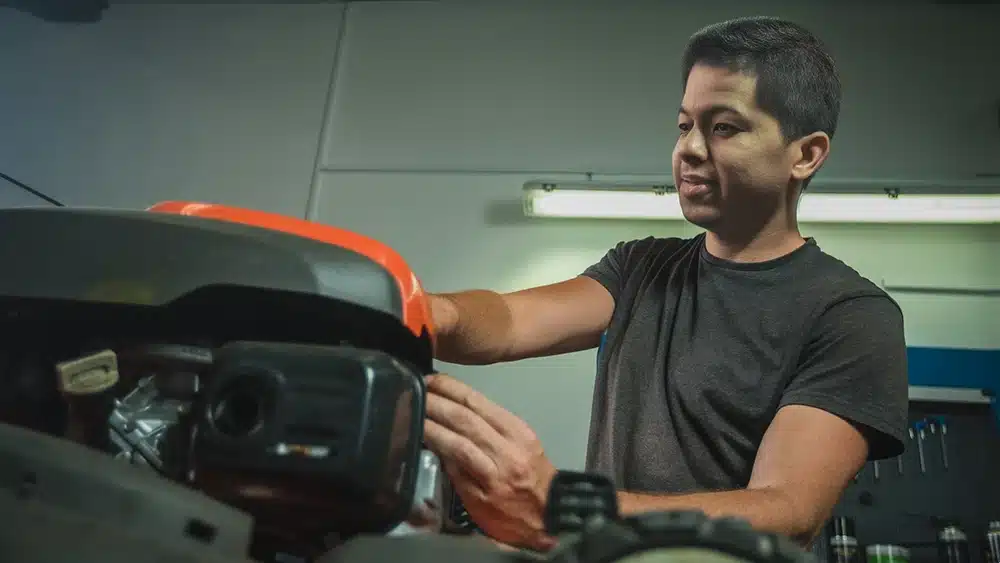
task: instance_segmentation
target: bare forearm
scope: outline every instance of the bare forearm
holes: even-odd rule
[[[437,347],[435,353],[436,359],[459,364],[479,365],[573,352],[597,346],[602,332],[607,328],[614,309],[614,300],[606,288],[593,279],[579,276],[565,281],[503,294],[487,290],[474,290],[443,294],[431,294],[430,299],[431,312],[437,331]]]
[[[825,517],[803,509],[793,495],[773,489],[743,489],[739,490],[678,495],[660,495],[639,493],[619,492],[618,496],[621,512],[627,515],[652,511],[685,510],[698,510],[710,517],[734,517],[746,520],[756,529],[785,535],[805,546],[811,543]]]
[[[512,324],[511,312],[500,294],[489,290],[469,290],[464,292],[431,295],[430,303],[435,324],[438,328],[436,357],[440,360],[453,363],[471,365],[482,365],[494,363],[504,360],[511,340]]]

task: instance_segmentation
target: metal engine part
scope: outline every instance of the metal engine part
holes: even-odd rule
[[[388,536],[401,536],[425,533],[436,533],[442,531],[444,524],[445,503],[444,494],[444,473],[439,459],[432,451],[422,449],[416,487],[410,517],[390,532]]]
[[[152,375],[140,379],[135,389],[120,400],[116,400],[109,422],[111,442],[120,450],[113,456],[117,459],[140,465],[148,465],[159,472],[163,471],[164,447],[164,438],[168,430],[179,422],[181,416],[190,411],[191,401],[165,397],[161,391],[163,380],[178,377],[170,375]],[[198,377],[192,374],[190,377],[194,392],[198,387]]]

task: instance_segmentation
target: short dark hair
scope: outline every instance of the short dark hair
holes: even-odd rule
[[[706,26],[691,37],[684,53],[682,85],[685,89],[692,68],[697,64],[726,68],[753,76],[757,79],[755,96],[757,105],[779,122],[784,139],[789,142],[821,130],[832,138],[837,126],[841,100],[841,85],[834,60],[820,40],[801,25],[774,17],[744,17]]]

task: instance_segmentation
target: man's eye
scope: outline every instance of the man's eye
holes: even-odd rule
[[[686,123],[681,123],[677,126],[681,132],[685,132],[689,131],[691,127],[690,124]]]
[[[737,133],[738,129],[734,126],[729,124],[723,123],[718,123],[713,128],[714,132],[723,135],[731,135]]]

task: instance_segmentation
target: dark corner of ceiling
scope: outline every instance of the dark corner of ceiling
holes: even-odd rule
[[[108,7],[108,0],[0,0],[0,7],[12,8],[24,12],[48,22],[77,24],[84,23],[94,23],[100,21],[104,12]]]
[[[930,3],[938,5],[947,5],[967,7],[970,6],[994,6],[1000,4],[1000,0],[932,0]]]

